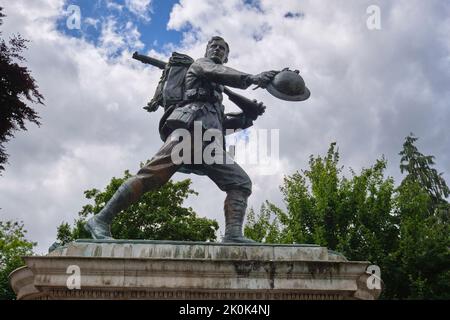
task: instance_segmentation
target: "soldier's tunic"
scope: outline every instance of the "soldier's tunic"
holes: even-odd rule
[[[244,114],[225,114],[222,99],[223,86],[227,86],[245,89],[251,84],[250,75],[216,63],[208,58],[202,58],[197,60],[192,64],[187,72],[185,80],[185,103],[168,108],[161,120],[159,128],[162,139],[165,141],[163,145],[153,158],[135,176],[141,180],[144,191],[151,190],[166,183],[176,171],[206,175],[213,180],[222,191],[238,190],[251,195],[251,180],[245,172],[231,157],[222,147],[215,150],[222,153],[215,156],[223,159],[222,163],[204,164],[174,164],[171,157],[172,149],[180,142],[174,136],[178,127],[174,127],[171,121],[177,115],[194,110],[191,121],[186,128],[192,132],[194,121],[201,121],[203,130],[213,129],[221,131],[224,137],[226,129],[233,129],[246,128],[252,126],[252,121],[246,118]]]

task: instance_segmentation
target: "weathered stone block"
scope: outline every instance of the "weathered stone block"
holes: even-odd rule
[[[79,240],[58,248],[46,256],[37,256],[25,257],[26,266],[14,271],[10,276],[12,286],[19,299],[376,299],[382,290],[369,290],[366,281],[369,276],[366,272],[369,262],[348,261],[341,255],[316,245],[226,244],[197,242],[148,241],[114,240],[110,241]],[[75,276],[67,271],[70,266],[77,266],[80,271],[80,288],[68,288],[68,278]]]

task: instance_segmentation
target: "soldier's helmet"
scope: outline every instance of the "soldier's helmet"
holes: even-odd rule
[[[272,95],[280,99],[288,101],[303,101],[309,98],[311,93],[309,89],[307,88],[303,79],[300,75],[298,70],[293,71],[288,69],[284,69],[276,75],[266,88]]]

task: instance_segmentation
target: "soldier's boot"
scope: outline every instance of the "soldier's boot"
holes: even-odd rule
[[[86,231],[90,232],[93,239],[101,239],[108,240],[113,239],[110,228],[113,218],[121,211],[125,209],[138,200],[143,193],[142,182],[133,176],[123,183],[101,211],[88,220],[85,226]]]
[[[225,200],[224,208],[225,214],[225,234],[222,242],[227,243],[254,243],[256,242],[243,236],[243,224],[246,210],[247,206],[247,200],[248,196],[246,193],[236,190],[232,190],[227,192],[227,196]]]

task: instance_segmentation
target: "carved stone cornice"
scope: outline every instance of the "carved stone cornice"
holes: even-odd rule
[[[382,290],[370,290],[366,284],[369,276],[366,272],[369,262],[348,261],[342,256],[319,246],[247,245],[226,245],[214,243],[164,242],[119,242],[79,241],[58,249],[46,256],[36,256],[24,257],[26,266],[15,271],[10,276],[12,286],[19,299],[200,299],[228,299],[301,300],[376,299]],[[79,288],[71,289],[67,282],[74,276],[79,276]],[[76,266],[80,275],[72,274],[71,267]]]

